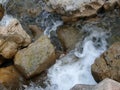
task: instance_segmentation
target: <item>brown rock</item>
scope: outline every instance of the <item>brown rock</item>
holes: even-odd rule
[[[29,25],[29,29],[30,29],[33,35],[33,37],[35,40],[39,38],[40,36],[41,34],[42,36],[43,31],[36,25]]]
[[[20,24],[20,22],[16,19],[12,19],[14,20],[11,20],[10,24],[8,26],[4,27],[1,26],[0,29],[1,27],[0,36],[1,34],[0,39],[0,54],[4,57],[8,59],[12,58],[16,53],[17,51],[20,47],[24,47],[30,44],[31,40],[29,35],[25,32]]]
[[[33,43],[28,46],[28,48],[26,48],[17,52],[17,53],[14,60],[15,66],[27,77],[25,78],[29,78],[35,75],[39,74],[43,71],[47,69],[49,67],[54,63],[56,58],[55,55],[55,50],[48,37],[47,36],[43,36],[43,34],[40,38]]]
[[[6,88],[10,90],[18,90],[22,84],[23,83],[23,79],[20,75],[16,70],[14,67],[15,66],[8,66],[10,67],[0,68],[0,84],[1,84]],[[4,90],[3,88],[2,90]],[[0,88],[0,90],[1,90],[1,89]]]
[[[100,56],[101,57],[96,59],[94,64],[92,66],[92,73],[96,81],[98,82],[106,78],[110,78],[115,80],[119,82],[120,82],[120,42],[116,42],[118,43],[115,43],[104,53]]]
[[[1,3],[0,6],[0,20],[3,18],[4,14],[4,9]]]
[[[75,45],[79,40],[80,37],[81,39],[82,33],[80,33],[80,31],[73,27],[69,26],[68,27],[67,25],[62,27],[58,30],[57,31],[58,37],[60,40],[65,50],[65,51],[69,51],[75,48]]]

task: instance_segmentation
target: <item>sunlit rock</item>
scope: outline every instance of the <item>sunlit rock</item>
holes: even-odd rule
[[[92,73],[96,81],[98,82],[104,79],[105,78],[110,78],[115,80],[119,82],[120,82],[120,42],[116,42],[118,43],[115,43],[111,46],[110,47],[105,53],[100,56],[100,58],[97,58],[95,62],[92,66]]]
[[[111,79],[105,78],[107,79],[105,79],[98,84],[94,86],[92,85],[83,85],[79,84],[74,86],[71,90],[120,90],[120,83],[117,82]]]
[[[30,44],[31,40],[29,35],[24,31],[20,23],[17,19],[11,19],[10,22],[6,22],[3,21],[5,20],[1,21],[1,22],[5,24],[9,24],[6,26],[1,25],[0,27],[1,31],[0,29],[0,36],[1,34],[0,39],[0,54],[4,57],[8,59],[12,58],[16,53],[17,51],[20,47],[24,47]],[[6,17],[6,21],[7,21],[7,19]],[[9,21],[9,18],[8,20]]]
[[[1,84],[9,90],[18,90],[21,86],[24,81],[20,74],[17,72],[14,66],[7,66],[9,67],[1,68],[0,69],[0,84]],[[4,90],[5,89],[0,89],[0,90]]]
[[[39,74],[43,71],[45,70],[52,65],[55,61],[55,50],[53,46],[47,36],[43,36],[43,34],[40,38],[33,43],[28,46],[28,48],[26,48],[17,52],[17,53],[14,60],[15,66],[28,78],[29,78],[35,75]]]

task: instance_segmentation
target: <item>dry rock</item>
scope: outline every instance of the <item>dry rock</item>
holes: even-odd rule
[[[107,79],[105,79],[93,88],[93,90],[120,90],[120,83],[117,82],[111,79],[105,78]]]
[[[47,69],[49,67],[54,63],[56,58],[55,54],[55,50],[48,37],[47,36],[43,36],[43,34],[40,38],[33,43],[28,46],[28,48],[26,48],[17,52],[17,53],[14,60],[15,65],[24,75],[25,76],[27,77],[25,78],[29,78],[35,75],[39,74],[43,71]]]
[[[105,79],[96,85],[85,85],[79,84],[74,86],[71,90],[120,90],[120,83],[117,82],[111,79],[105,78],[107,79]]]
[[[0,68],[0,84],[3,85],[3,87],[7,88],[8,90],[18,90],[24,81],[23,78],[21,76],[16,70],[14,66],[9,66],[10,67]],[[0,90],[4,90],[4,89],[1,89],[1,87],[0,87]],[[6,89],[5,90],[6,90]]]
[[[119,82],[120,82],[120,42],[116,42],[118,43],[115,43],[104,53],[98,58],[97,58],[92,66],[92,73],[94,77],[97,82],[101,81],[106,78],[110,78],[115,80]]]
[[[17,19],[12,19],[9,24],[9,25],[5,27],[5,26],[3,27],[2,25],[0,28],[1,29],[0,34],[1,35],[0,38],[0,54],[4,57],[8,59],[12,58],[16,53],[17,51],[20,47],[24,47],[28,46],[31,42],[30,36],[24,31],[20,23]]]

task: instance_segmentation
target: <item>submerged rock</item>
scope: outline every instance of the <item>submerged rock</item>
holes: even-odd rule
[[[4,87],[7,88],[8,90],[18,90],[21,86],[24,81],[23,78],[21,76],[16,70],[14,66],[9,66],[10,67],[0,68],[0,84],[3,85]],[[0,86],[0,90],[4,90],[4,89],[1,89],[1,86]],[[5,89],[6,90],[6,89]]]
[[[31,40],[29,35],[24,31],[20,23],[17,19],[12,19],[8,25],[6,26],[0,26],[1,30],[0,31],[0,36],[1,34],[0,39],[0,54],[4,57],[8,59],[13,58],[13,57],[16,53],[17,51],[20,47],[24,47],[30,44]]]
[[[92,73],[96,81],[98,82],[106,78],[110,78],[115,80],[119,82],[120,82],[120,71],[119,73],[120,69],[120,42],[116,42],[118,43],[115,43],[105,52],[98,58],[96,60],[92,66]]]
[[[41,72],[45,70],[49,67],[54,63],[56,58],[55,54],[55,50],[53,46],[50,41],[50,40],[47,36],[43,36],[43,34],[40,38],[33,43],[28,46],[28,48],[26,48],[17,52],[17,53],[14,60],[15,65],[24,75],[25,76],[27,77],[25,78],[29,78],[36,75],[41,73]]]
[[[83,85],[79,84],[74,86],[71,90],[120,90],[120,83],[117,82],[111,79],[105,78],[107,79],[105,79],[98,84],[94,86],[95,85]]]

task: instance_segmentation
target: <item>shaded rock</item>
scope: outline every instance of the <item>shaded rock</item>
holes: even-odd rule
[[[0,20],[3,18],[4,14],[4,9],[2,5],[0,3]]]
[[[5,27],[1,26],[0,29],[1,27],[0,36],[1,34],[0,39],[0,54],[4,57],[8,59],[12,58],[16,53],[17,51],[20,47],[24,47],[28,46],[31,42],[30,36],[24,31],[20,23],[17,19],[12,19],[8,25],[8,26]]]
[[[92,73],[96,81],[98,82],[106,78],[110,78],[115,80],[119,82],[120,82],[120,42],[117,42],[115,43],[105,52],[98,58],[97,58],[92,66]]]
[[[41,34],[42,36],[43,32],[37,25],[29,25],[29,29],[30,29],[33,35],[33,37],[35,40],[39,38]]]
[[[18,90],[21,86],[24,81],[22,77],[20,75],[16,70],[14,66],[8,66],[10,67],[0,68],[0,84],[1,84],[6,88],[10,90]],[[2,90],[4,90],[3,88]],[[0,90],[1,90],[1,89],[0,88]]]
[[[105,78],[107,79],[105,79],[98,84],[96,85],[83,85],[79,84],[74,86],[71,90],[120,90],[120,83],[117,82],[111,79]]]
[[[4,57],[0,56],[0,67],[6,60]]]
[[[62,44],[62,46],[63,46],[65,51],[69,51],[75,48],[75,45],[79,40],[82,36],[82,33],[74,27],[72,27],[68,25],[62,27],[58,30],[57,31],[58,37]]]
[[[0,84],[0,90],[8,90],[4,85]]]
[[[14,60],[15,66],[28,78],[29,78],[35,75],[39,74],[43,71],[47,69],[49,67],[54,63],[56,58],[55,55],[55,50],[53,46],[47,36],[43,36],[43,34],[38,40],[28,46],[28,48],[26,48],[17,52],[17,53]]]

